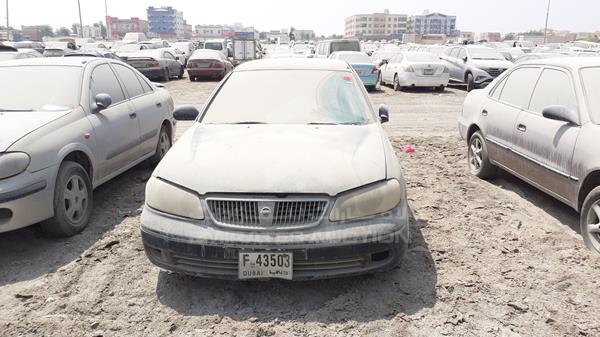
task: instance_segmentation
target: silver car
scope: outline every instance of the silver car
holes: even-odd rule
[[[493,178],[497,167],[501,167],[570,206],[580,212],[581,232],[587,246],[600,253],[600,154],[598,150],[600,137],[600,58],[558,58],[523,62],[497,79],[487,89],[473,91],[467,96],[459,122],[460,135],[468,142],[468,159],[471,172],[481,178]]]
[[[87,225],[92,209],[92,190],[135,165],[147,159],[158,162],[170,147],[174,125],[172,114],[173,102],[168,92],[155,87],[136,71],[122,62],[99,58],[70,57],[66,58],[40,58],[0,63],[0,173],[0,233],[42,222],[42,229],[51,235],[66,236],[78,233]]]
[[[381,124],[389,119],[385,105],[375,112],[359,78],[346,62],[334,60],[304,59],[266,59],[241,64],[222,81],[200,113],[192,107],[177,108],[174,116],[196,119],[192,127],[181,137],[154,172],[146,187],[146,201],[141,220],[142,238],[148,258],[162,268],[199,276],[232,279],[277,278],[298,280],[346,276],[391,269],[398,264],[407,248],[409,238],[408,213],[405,183],[397,158]]]
[[[454,46],[445,53],[441,57],[449,71],[450,80],[455,82],[467,84],[467,91],[485,87],[493,80],[513,65],[512,62],[508,61],[502,53],[495,49],[483,46],[475,45],[467,46]]]

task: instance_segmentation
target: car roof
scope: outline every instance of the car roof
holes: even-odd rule
[[[519,65],[532,65],[553,66],[564,67],[562,68],[578,69],[588,67],[600,67],[600,56],[595,56],[591,57],[567,57],[549,58],[533,60],[525,61]]]
[[[45,58],[41,57],[39,58],[31,58],[16,60],[7,61],[0,63],[0,67],[11,66],[69,66],[84,67],[90,62],[99,60],[98,58],[90,57],[65,57]]]
[[[342,71],[350,71],[349,65],[345,61],[328,59],[290,58],[278,58],[276,59],[262,59],[243,63],[234,69],[235,72],[242,71],[269,70],[319,70]]]
[[[332,53],[332,54],[341,55],[363,55],[367,56],[368,55],[364,52],[354,51],[337,51]]]

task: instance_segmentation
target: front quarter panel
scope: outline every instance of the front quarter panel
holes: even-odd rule
[[[483,105],[484,105],[487,98],[487,94],[489,90],[485,89],[472,90],[468,95],[467,95],[463,104],[462,111],[458,117],[458,123],[460,136],[466,141],[468,141],[468,130],[472,125],[476,125],[480,128],[484,127],[481,122],[480,118],[480,112]]]

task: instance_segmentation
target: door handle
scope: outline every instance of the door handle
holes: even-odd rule
[[[162,103],[161,102],[157,102],[156,105],[158,107],[162,107]]]
[[[137,117],[137,113],[133,112],[135,113],[130,113],[129,115],[130,119],[135,119]]]
[[[483,109],[481,113],[483,116],[487,116],[488,115],[488,111],[484,109],[484,111]]]
[[[517,130],[521,131],[522,132],[526,132],[527,129],[526,125],[522,124],[518,124],[517,126]]]

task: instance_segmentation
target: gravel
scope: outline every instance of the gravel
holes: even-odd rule
[[[387,273],[338,280],[292,283],[283,281],[253,282],[227,282],[192,278],[163,271],[151,264],[145,257],[139,234],[139,215],[144,199],[144,185],[152,170],[142,164],[94,191],[95,208],[90,225],[83,233],[69,239],[52,239],[42,236],[36,226],[0,235],[0,336],[362,336],[600,336],[600,290],[600,257],[586,250],[578,231],[578,215],[566,206],[505,173],[493,181],[478,180],[469,174],[466,162],[466,147],[458,135],[455,122],[466,92],[452,87],[441,94],[425,90],[397,92],[384,88],[370,96],[375,104],[387,103],[391,110],[390,123],[386,125],[407,179],[412,241],[402,267]],[[217,82],[191,82],[185,79],[166,84],[177,104],[203,105]],[[413,145],[416,151],[410,155],[401,151],[405,145]],[[190,126],[188,122],[178,124],[177,136]]]

